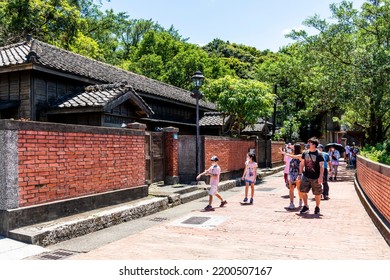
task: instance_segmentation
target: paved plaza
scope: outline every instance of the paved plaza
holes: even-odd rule
[[[160,222],[143,230],[85,253],[73,255],[70,259],[85,260],[194,260],[228,259],[253,260],[259,259],[270,260],[390,260],[390,248],[373,223],[358,197],[353,182],[353,170],[347,170],[342,164],[338,181],[330,183],[330,200],[321,201],[321,215],[314,215],[315,203],[311,194],[309,198],[310,213],[303,215],[299,214],[299,209],[287,210],[289,204],[288,191],[284,185],[282,172],[265,177],[261,184],[256,185],[255,204],[243,207],[240,202],[243,198],[244,187],[238,187],[222,193],[229,201],[226,207],[218,208],[213,212],[202,212],[201,209],[208,203],[206,198],[178,207],[185,207],[188,211],[180,216],[170,219],[167,211],[160,212],[153,218]],[[219,205],[218,201],[214,200],[214,204]]]

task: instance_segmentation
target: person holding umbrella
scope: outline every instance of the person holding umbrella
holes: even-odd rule
[[[332,180],[332,175],[335,182],[337,179],[337,174],[339,163],[340,153],[336,148],[335,150],[335,146],[331,146],[329,152],[329,157],[331,160],[331,174],[329,180]]]

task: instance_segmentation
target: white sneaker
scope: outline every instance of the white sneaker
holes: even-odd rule
[[[293,202],[291,202],[288,208],[289,209],[295,209],[295,206]]]
[[[302,207],[303,203],[303,201],[301,200],[299,200],[299,207]]]

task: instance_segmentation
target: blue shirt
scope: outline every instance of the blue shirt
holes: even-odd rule
[[[325,152],[322,152],[323,158],[324,158],[324,162],[323,166],[324,164],[324,169],[327,169],[328,168],[329,154]]]

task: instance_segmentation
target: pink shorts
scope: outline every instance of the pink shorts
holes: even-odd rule
[[[217,193],[218,187],[219,186],[211,185],[209,189],[208,190],[208,194],[211,195],[215,195]]]

